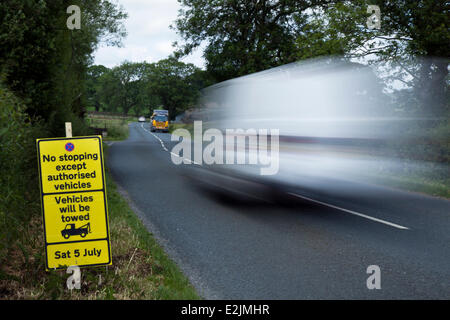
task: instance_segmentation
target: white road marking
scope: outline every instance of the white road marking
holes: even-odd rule
[[[377,222],[396,228],[404,230],[409,230],[409,228],[387,221],[373,217],[360,213],[333,205],[316,200],[300,195],[293,193],[288,193],[296,197],[323,205],[329,207],[348,213],[361,217]],[[154,136],[160,142],[162,147],[165,151],[169,152],[164,143],[159,137],[154,134],[143,127],[143,124],[141,124],[142,129]],[[187,161],[191,163],[198,164],[194,161],[183,157],[170,151],[171,154],[175,156],[180,157]]]
[[[320,204],[326,206],[355,215],[361,217],[377,222],[396,228],[404,230],[409,230],[409,228],[393,223],[380,219],[363,214],[350,210],[336,206],[316,200],[294,193],[289,193],[289,194],[299,198]]]
[[[149,133],[157,139],[160,143],[163,149],[167,152],[168,152],[173,155],[179,157],[184,159],[182,160],[188,161],[186,162],[193,163],[199,165],[198,163],[189,159],[182,157],[181,156],[170,151],[167,148],[162,140],[163,139],[161,139],[150,131],[145,128],[144,127],[142,122],[141,124],[141,128],[145,131]]]

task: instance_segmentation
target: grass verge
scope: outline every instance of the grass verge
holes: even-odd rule
[[[445,177],[437,178],[433,178],[429,176],[416,174],[404,175],[398,175],[393,174],[389,175],[383,174],[373,179],[380,184],[399,189],[408,191],[421,193],[433,196],[445,198],[450,199],[450,180]]]
[[[103,138],[106,141],[115,141],[124,140],[128,138],[129,131],[128,128],[129,123],[138,121],[136,117],[122,117],[106,115],[88,114],[87,120],[90,127],[94,128],[98,128],[107,129],[107,136]]]
[[[189,131],[190,132],[190,136],[187,137],[189,137],[193,136],[193,123],[186,124],[182,123],[170,123],[169,126],[169,132],[172,133],[176,130],[179,129],[185,129]]]
[[[45,272],[44,263],[42,219],[37,213],[24,228],[23,233],[27,235],[23,241],[19,241],[11,248],[6,264],[0,265],[0,299],[72,299],[76,300],[93,299],[200,299],[195,290],[173,261],[166,254],[119,193],[109,173],[106,173],[111,242],[113,266],[104,267],[82,268],[81,273],[82,284],[80,290],[67,290],[66,282],[69,275],[63,270]]]
[[[437,170],[428,168],[427,170],[422,169],[423,172],[395,172],[383,171],[367,173],[368,180],[380,185],[408,191],[416,192],[439,197],[450,199],[450,180],[448,172],[443,172],[442,168],[437,174]],[[189,138],[193,137],[193,123],[183,124],[185,123],[171,123],[169,126],[169,132],[172,133],[178,129],[185,129],[189,131],[190,135],[186,133],[185,136]],[[450,150],[449,140],[446,138],[442,138],[438,142],[434,141],[442,151],[438,152],[435,151],[434,154],[444,154],[448,156],[448,150]],[[430,136],[435,137],[447,137],[450,127],[447,126],[443,128],[437,128],[442,132],[438,134],[433,132]],[[447,163],[448,159],[439,159],[433,158],[427,160],[433,160],[439,163]],[[416,151],[406,149],[408,155],[410,155]],[[424,149],[427,144],[422,144]],[[438,143],[440,141],[446,141],[446,145],[444,142]]]

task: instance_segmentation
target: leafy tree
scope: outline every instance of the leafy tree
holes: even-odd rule
[[[126,114],[132,112],[136,115],[146,114],[150,114],[153,109],[163,108],[168,109],[172,118],[186,109],[193,106],[199,93],[199,90],[211,83],[206,76],[205,72],[196,67],[192,64],[186,64],[173,57],[152,64],[124,62],[119,66],[105,72],[98,78],[98,96],[102,105],[104,110],[115,112],[120,111]],[[93,70],[103,70],[100,65],[90,68]]]
[[[105,110],[113,112],[120,111],[127,115],[133,109],[137,115],[147,108],[144,107],[148,104],[148,94],[146,91],[146,72],[148,72],[149,66],[147,63],[133,63],[125,61],[124,63],[104,73],[99,78],[99,87],[98,89],[100,100]]]
[[[448,106],[448,58],[450,54],[450,34],[448,30],[448,15],[449,3],[444,1],[427,0],[411,1],[407,0],[393,1],[354,0],[356,1],[334,1],[312,10],[305,28],[297,40],[296,56],[300,59],[336,52],[344,55],[348,58],[363,58],[373,63],[381,64],[391,70],[387,80],[398,80],[414,90],[418,107],[426,107],[436,115],[443,114]],[[367,11],[368,5],[378,5],[380,9],[380,18],[381,27],[370,29],[367,25],[367,20],[370,15]]]
[[[199,94],[199,90],[210,83],[201,70],[192,64],[186,64],[173,57],[159,61],[152,65],[151,71],[148,75],[148,88],[151,95],[157,96],[163,107],[168,110],[171,118],[174,118],[176,115],[193,106]]]
[[[218,81],[224,80],[266,69],[290,62],[321,56],[340,55],[343,59],[362,58],[367,61],[380,63],[392,71],[387,80],[403,81],[408,86],[414,88],[416,104],[419,107],[429,106],[436,115],[448,112],[448,60],[450,49],[450,34],[448,30],[448,1],[424,0],[401,0],[397,1],[375,0],[313,0],[309,1],[271,0],[179,0],[183,7],[174,26],[184,40],[183,45],[178,44],[178,56],[186,55],[202,43],[206,45],[204,54],[207,64],[207,71]],[[381,29],[371,29],[366,25],[370,15],[367,11],[369,5],[378,5],[381,13]]]
[[[101,80],[104,75],[110,71],[107,67],[100,65],[95,65],[88,68],[87,75],[86,84],[87,106],[94,108],[98,112],[101,108],[101,98],[100,94],[101,86]]]
[[[84,83],[86,76],[87,67],[92,61],[92,53],[101,41],[117,45],[123,35],[122,21],[125,15],[117,6],[105,0],[1,0],[0,5],[0,173],[0,182],[0,265],[4,267],[6,261],[14,260],[14,245],[20,247],[24,255],[28,256],[26,245],[29,241],[28,231],[35,226],[29,224],[32,216],[39,213],[39,192],[36,167],[35,139],[49,136],[62,135],[64,130],[63,121],[68,120],[73,122],[74,135],[86,134],[86,126],[81,118],[85,99]],[[82,29],[71,31],[66,27],[66,8],[72,4],[80,5],[82,12]],[[5,268],[0,268],[0,278],[4,279],[10,276]]]
[[[121,110],[122,108],[124,114],[128,114],[129,111],[139,103],[139,97],[140,85],[142,81],[142,75],[140,67],[142,65],[128,62],[124,62],[123,64],[118,67],[112,69],[112,73],[113,77],[119,81],[120,85],[116,93],[117,100],[120,104]]]
[[[290,62],[295,61],[295,41],[301,28],[302,15],[306,14],[307,9],[324,1],[313,1],[281,0],[277,1],[265,0],[256,1],[238,0],[178,0],[183,6],[174,26],[186,43],[179,46],[178,56],[188,54],[202,43],[206,43],[206,48],[204,54],[207,64],[207,71],[219,81],[251,73]]]
[[[61,123],[74,117],[83,117],[86,98],[84,84],[88,65],[92,62],[92,54],[101,42],[111,45],[118,45],[125,34],[122,22],[126,15],[121,8],[107,0],[45,0],[35,1],[10,0],[0,2],[0,67],[5,75],[5,83],[27,104],[27,111],[30,115],[41,117],[55,128],[54,134],[59,134],[63,131]],[[71,4],[79,5],[82,13],[82,21],[81,30],[69,30],[66,25],[67,17],[66,8]]]

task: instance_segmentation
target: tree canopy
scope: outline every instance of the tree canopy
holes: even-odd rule
[[[14,93],[24,100],[30,115],[40,117],[51,123],[59,123],[73,116],[82,117],[86,109],[140,114],[159,107],[167,108],[173,116],[194,105],[200,89],[210,84],[300,60],[322,56],[339,55],[342,59],[381,63],[393,71],[386,77],[386,81],[399,81],[412,90],[411,101],[419,109],[427,105],[437,115],[448,112],[448,60],[450,49],[450,33],[448,29],[448,2],[432,0],[401,0],[397,1],[375,0],[250,0],[178,0],[183,7],[173,25],[183,41],[175,44],[175,52],[166,59],[154,63],[140,62],[125,62],[111,69],[101,66],[93,66],[93,54],[100,44],[119,46],[126,33],[123,22],[127,16],[122,7],[109,0],[48,0],[35,1],[9,0],[0,2],[0,73],[3,80]],[[80,30],[70,30],[65,26],[68,15],[65,9],[72,4],[80,6],[82,13],[82,25]],[[179,60],[198,47],[204,48],[203,55],[206,61],[206,71]],[[367,9],[370,4],[380,7],[380,28],[369,28],[367,21],[371,14]]]
[[[336,1],[311,10],[309,27],[297,39],[297,55],[301,59],[317,55],[333,53],[333,48],[348,58],[363,58],[372,63],[377,63],[391,70],[388,80],[400,81],[415,92],[416,104],[429,106],[431,112],[437,115],[447,112],[448,104],[448,59],[450,55],[449,3],[444,1],[427,0],[411,1],[407,0],[393,1],[355,0],[357,1]],[[369,5],[377,5],[380,10],[380,28],[369,28],[366,21],[370,15],[367,10]]]
[[[182,8],[173,26],[183,39],[183,43],[176,43],[178,56],[183,56],[192,52],[195,47],[205,46],[204,54],[207,72],[217,81],[221,81],[295,61],[321,56],[340,55],[343,59],[362,58],[368,63],[378,62],[391,69],[390,80],[396,80],[413,89],[417,106],[432,105],[433,113],[440,114],[448,111],[448,59],[450,54],[449,7],[448,1],[424,0],[401,0],[397,1],[375,0],[336,1],[330,0],[309,0],[303,1],[287,0],[179,0]],[[380,10],[380,28],[370,28],[367,23],[371,15],[368,5],[377,5]]]
[[[44,119],[50,124],[63,121],[72,117],[83,117],[86,102],[84,93],[87,68],[93,62],[93,54],[99,44],[103,42],[109,45],[120,45],[122,39],[126,34],[123,25],[123,21],[127,16],[121,7],[107,0],[47,0],[35,1],[10,0],[0,2],[0,72],[4,81],[13,91],[17,95],[25,101],[27,106],[27,111],[30,115]],[[68,5],[77,5],[82,9],[81,30],[69,30],[65,24],[69,16],[66,11]]]
[[[300,22],[305,14],[307,9],[321,1],[304,1],[288,0],[278,1],[212,0],[178,0],[183,7],[174,26],[186,42],[179,46],[178,54],[183,55],[188,54],[202,43],[206,43],[204,54],[207,64],[207,69],[217,81],[220,81],[262,70],[290,62],[295,61],[295,40],[302,26]]]
[[[92,66],[89,73],[89,83],[94,84],[88,93],[91,106],[97,106],[96,111],[100,110],[112,112],[121,112],[127,115],[131,112],[135,114],[149,114],[153,109],[163,108],[167,110],[172,118],[188,108],[193,107],[201,89],[209,84],[205,72],[191,64],[186,64],[173,57],[154,63],[132,63],[127,61],[116,67],[109,69],[99,66]]]

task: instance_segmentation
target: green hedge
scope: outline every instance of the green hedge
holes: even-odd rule
[[[26,115],[24,105],[8,90],[4,86],[0,86],[0,173],[0,192],[2,196],[0,198],[0,264],[6,256],[9,247],[23,235],[22,231],[24,223],[31,215],[39,211],[39,207],[34,204],[39,198],[36,188],[37,184],[37,177],[35,169],[36,157],[34,144],[34,140],[39,130],[39,125],[32,126],[30,120]]]
[[[0,83],[0,201],[0,265],[7,254],[9,248],[15,243],[20,243],[26,235],[24,228],[26,223],[33,214],[39,214],[40,208],[35,141],[38,136],[46,136],[47,133],[42,124],[37,121],[33,124],[25,112],[25,105]]]
[[[36,138],[43,138],[57,135],[61,136],[64,131],[64,121],[72,122],[73,135],[87,135],[91,133],[84,119],[79,118],[70,112],[61,113],[53,117],[50,122],[44,122],[37,119],[33,119],[27,114],[25,103],[15,95],[0,81],[0,266],[8,254],[8,250],[14,243],[22,249],[27,237],[27,230],[29,219],[36,214],[40,214],[40,204],[36,144]],[[0,280],[3,273],[0,269]]]

